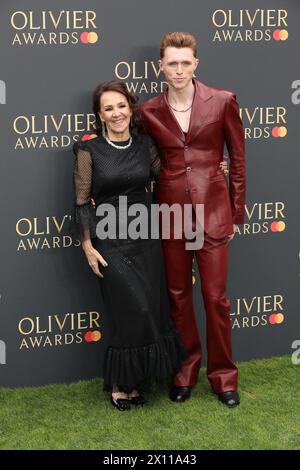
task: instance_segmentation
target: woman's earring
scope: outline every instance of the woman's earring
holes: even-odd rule
[[[133,128],[133,119],[131,114],[130,121],[130,127]]]
[[[101,120],[102,134],[102,135],[105,139],[106,135],[106,126],[105,121]]]

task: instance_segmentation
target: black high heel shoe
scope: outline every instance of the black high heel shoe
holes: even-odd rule
[[[136,406],[144,406],[147,402],[143,396],[142,395],[138,395],[131,398],[129,399],[130,403]]]
[[[114,398],[111,394],[111,404],[115,407],[120,411],[125,411],[130,410],[130,402],[132,402],[128,399],[118,398]]]

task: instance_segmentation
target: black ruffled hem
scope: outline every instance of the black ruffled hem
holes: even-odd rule
[[[82,241],[87,238],[96,238],[96,229],[97,223],[96,214],[96,210],[91,203],[89,203],[79,206],[74,206],[72,218],[69,224],[69,233],[73,238],[77,238]]]
[[[104,369],[104,379],[103,390],[111,392],[114,385],[121,391],[125,393],[129,393],[134,390],[144,391],[150,388],[156,383],[162,383],[180,371],[182,362],[187,356],[181,341],[176,331],[171,331],[156,342],[149,345],[135,348],[117,348],[109,347],[106,354]]]

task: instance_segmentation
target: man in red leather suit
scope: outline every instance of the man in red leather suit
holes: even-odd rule
[[[187,33],[169,33],[162,38],[160,66],[168,83],[168,89],[160,95],[142,104],[141,110],[146,132],[153,137],[158,147],[161,159],[161,170],[157,190],[158,203],[175,204],[204,204],[204,243],[201,249],[187,250],[185,238],[163,240],[163,245],[171,313],[188,355],[182,366],[182,370],[174,377],[170,397],[173,401],[182,402],[190,397],[191,389],[197,381],[201,360],[201,344],[196,324],[193,303],[192,264],[194,256],[197,262],[201,281],[201,288],[206,312],[207,334],[207,375],[214,392],[225,405],[233,407],[239,404],[237,385],[238,370],[232,359],[231,338],[230,305],[226,292],[228,253],[228,244],[237,229],[237,224],[242,224],[244,220],[245,188],[245,168],[244,131],[235,94],[228,90],[212,88],[195,79],[194,73],[198,63],[195,37]],[[224,143],[228,149],[230,161],[229,186],[219,165],[223,158]]]

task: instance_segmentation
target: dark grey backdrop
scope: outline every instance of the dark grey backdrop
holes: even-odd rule
[[[254,211],[251,220],[247,220],[249,234],[238,234],[231,245],[229,283],[228,288],[232,306],[234,358],[239,361],[291,353],[291,342],[299,337],[298,277],[299,269],[299,172],[298,139],[299,105],[292,103],[292,82],[299,79],[300,2],[273,0],[269,2],[229,0],[204,2],[193,0],[165,2],[134,0],[107,2],[93,1],[1,1],[0,27],[1,35],[0,53],[1,69],[0,79],[6,84],[6,97],[2,86],[0,103],[1,125],[1,182],[0,385],[9,386],[37,385],[88,378],[101,375],[101,363],[105,346],[105,314],[97,282],[86,263],[81,248],[68,238],[67,224],[72,210],[72,171],[73,167],[72,142],[87,131],[86,123],[74,126],[74,116],[91,114],[91,92],[97,84],[129,69],[131,73],[125,81],[139,90],[141,100],[151,98],[150,87],[159,86],[163,78],[155,76],[151,62],[157,63],[160,38],[166,31],[183,30],[192,32],[198,40],[200,63],[196,77],[210,85],[236,91],[241,108],[251,114],[255,108],[284,108],[286,122],[268,122],[255,119],[250,125],[245,112],[244,123],[251,133],[267,132],[274,126],[284,126],[288,133],[284,138],[264,137],[247,139],[247,207],[250,212],[254,204],[263,209],[261,215]],[[50,11],[57,19],[62,11],[95,11],[95,26],[76,30],[73,23],[55,26],[49,22]],[[269,13],[271,21],[281,8],[287,11],[286,24],[266,26],[256,17],[252,26],[248,24],[256,9],[275,10]],[[77,32],[96,32],[99,40],[92,44],[75,43],[59,44],[76,36]],[[195,299],[202,338],[205,342],[204,314],[196,272]],[[231,16],[231,24],[218,29],[211,20],[216,9],[218,19]],[[100,325],[87,325],[84,312],[99,312]],[[268,40],[276,29],[288,31],[289,39],[280,41]],[[100,331],[101,341],[83,341],[82,333]],[[222,38],[226,31],[234,35],[231,41],[213,40],[216,30]],[[285,222],[285,230],[273,233],[269,227],[278,221]],[[59,329],[55,314],[62,328],[60,344],[54,345],[54,338]],[[58,131],[51,123],[51,115],[63,123]],[[273,212],[277,202],[285,205],[281,215]],[[32,334],[20,334],[19,323],[28,333],[31,325],[36,325]],[[30,138],[36,139],[36,148],[27,148]],[[14,29],[11,23],[12,16],[17,27],[27,24],[23,29]],[[236,314],[237,301],[243,304],[240,314]],[[24,41],[31,34],[34,43],[26,45]],[[68,114],[72,124],[69,128],[63,117]],[[49,44],[50,39],[54,32],[57,44]],[[261,40],[245,40],[246,34],[250,38],[263,36]],[[243,25],[237,25],[241,9]],[[25,132],[28,122],[36,124]],[[148,68],[148,78],[145,77],[145,61]],[[79,326],[68,319],[82,321]],[[43,121],[48,119],[48,128],[43,127]],[[50,315],[52,326],[45,323]],[[45,11],[46,25],[41,19]],[[28,20],[32,11],[32,25]]]

